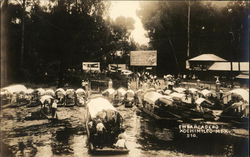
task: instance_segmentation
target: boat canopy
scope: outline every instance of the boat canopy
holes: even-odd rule
[[[131,93],[133,95],[136,93],[132,90],[130,89],[129,90],[128,89],[126,93],[128,93],[126,94]]]
[[[157,92],[151,91],[152,92],[147,92],[144,96],[144,101],[149,102],[147,103],[154,104],[159,98],[163,97],[163,95]]]
[[[91,118],[95,118],[98,113],[99,112],[105,110],[112,110],[117,111],[115,107],[106,99],[102,97],[96,97],[98,98],[94,98],[90,100],[89,101],[87,104],[87,108],[91,117]]]
[[[118,90],[117,88],[117,93],[122,95],[123,97],[126,93],[126,89],[124,88],[119,88]]]
[[[1,90],[6,90],[12,94],[14,93],[25,92],[27,91],[27,89],[24,85],[18,84],[16,85],[11,85],[4,88]]]
[[[171,97],[169,96],[164,95],[158,99],[160,100],[160,101],[168,105],[172,105],[173,103],[173,101]]]
[[[202,103],[207,100],[203,98],[198,98],[195,102],[196,104],[201,105],[201,103]]]
[[[55,94],[54,90],[52,89],[47,89],[45,92],[46,95],[49,95],[54,96]]]
[[[172,91],[170,90],[166,90],[165,89],[164,94],[168,95],[172,93]]]
[[[45,90],[42,88],[38,88],[34,91],[36,91],[40,94],[38,95],[44,95],[45,94]]]
[[[207,96],[213,93],[212,92],[212,91],[205,89],[200,92],[203,96],[207,97],[205,96]]]
[[[148,88],[150,89],[146,89],[145,92],[157,91],[156,90],[155,88]]]
[[[188,90],[192,93],[198,92],[198,89],[194,88],[189,88]]]
[[[173,88],[173,90],[179,93],[184,93],[185,90],[186,92],[186,89],[184,88],[179,87],[177,88]]]
[[[35,90],[30,88],[26,90],[26,94],[32,94],[34,91]]]
[[[47,100],[50,104],[52,102],[50,101],[54,98],[50,95],[45,95],[41,97],[40,100],[42,104]]]
[[[107,93],[111,95],[115,93],[115,90],[113,88],[109,88],[102,92],[102,94],[103,94]]]
[[[241,96],[243,99],[245,101],[249,103],[249,91],[248,91],[244,89],[240,88],[238,89],[234,89],[230,91],[229,92],[229,93],[233,93],[233,94]]]
[[[81,88],[79,88],[75,91],[76,93],[77,94],[86,94],[85,90]]]
[[[56,91],[56,93],[60,92],[61,93],[64,95],[66,95],[66,93],[64,89],[62,88],[58,88]]]
[[[67,89],[66,91],[66,95],[70,94],[74,94],[75,90],[73,89]]]
[[[175,93],[171,93],[170,95],[173,99],[176,98],[174,99],[178,98],[176,99],[181,99],[185,97],[185,94],[180,94],[182,93],[173,92]]]

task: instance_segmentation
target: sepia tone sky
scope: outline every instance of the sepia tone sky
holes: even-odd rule
[[[119,16],[132,17],[135,21],[135,29],[132,31],[131,36],[134,40],[140,44],[144,44],[147,45],[149,41],[149,40],[146,36],[147,33],[143,27],[143,26],[140,19],[139,18],[136,14],[136,10],[140,9],[139,8],[139,3],[144,1],[111,1],[111,5],[109,10],[109,14],[112,19],[114,19]],[[229,2],[227,1],[212,1],[211,3],[218,7],[222,7],[226,5]]]

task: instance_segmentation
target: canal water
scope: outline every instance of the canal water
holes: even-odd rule
[[[28,108],[23,106],[18,108],[6,108],[1,111],[1,134],[2,140],[1,142],[2,148],[1,152],[2,156],[16,156],[55,157],[68,157],[72,156],[77,157],[92,157],[88,152],[86,141],[87,137],[84,125],[86,111],[84,107],[62,107],[58,109],[59,121],[50,121],[46,119],[41,119],[36,116],[40,108]],[[174,123],[156,121],[140,111],[135,107],[131,108],[125,108],[121,105],[118,109],[123,117],[127,136],[127,146],[130,150],[129,154],[123,155],[114,155],[121,157],[149,157],[153,156],[180,157],[220,156],[226,156],[233,157],[237,156],[241,157],[248,156],[248,135],[245,137],[239,136],[235,136],[228,134],[219,134],[213,135],[208,134],[193,138],[188,138],[184,135],[180,134],[178,129],[178,125]]]

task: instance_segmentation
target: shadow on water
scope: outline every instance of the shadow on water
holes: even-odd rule
[[[52,151],[54,154],[63,155],[61,154],[69,155],[74,153],[74,149],[72,148],[73,142],[73,140],[74,136],[78,135],[82,135],[85,134],[85,131],[83,127],[69,128],[71,127],[66,127],[63,129],[59,130],[55,132],[52,136],[53,137],[51,145]]]
[[[12,153],[11,148],[7,145],[1,142],[0,143],[0,147],[1,145],[0,150],[0,156],[3,157],[13,157],[16,156]]]
[[[138,138],[138,142],[142,147],[141,149],[145,151],[158,150],[166,150],[171,151],[198,156],[203,155],[219,156],[240,157],[248,156],[248,150],[249,152],[248,143],[248,139],[244,138],[236,137],[231,135],[221,134],[205,134],[201,135],[197,138],[188,138],[182,134],[180,134],[178,128],[167,124],[169,123],[162,124],[158,123],[152,119],[147,119],[150,117],[145,117],[142,114],[141,127],[140,138]]]

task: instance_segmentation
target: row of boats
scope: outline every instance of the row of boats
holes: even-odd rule
[[[147,89],[141,89],[134,91],[130,89],[120,88],[116,90],[112,89],[108,89],[103,92],[104,97],[105,96],[112,102],[117,106],[117,104],[125,104],[125,107],[130,107],[135,105],[144,112],[148,114],[158,120],[174,120],[186,122],[205,121],[222,121],[227,122],[240,123],[244,124],[248,120],[249,114],[249,91],[240,88],[231,90],[226,92],[220,91],[221,92],[216,92],[212,90],[204,89],[188,88],[177,87],[171,89],[161,90],[153,88]]]
[[[38,88],[34,89],[25,87],[24,85],[19,84],[15,85],[11,85],[7,87],[1,89],[1,94],[0,92],[1,100],[1,105],[8,104],[14,107],[19,106],[26,105],[30,107],[35,106],[36,106],[40,103],[44,103],[46,101],[51,101],[51,99],[56,99],[58,102],[58,106],[73,106],[75,105],[82,106],[86,105],[88,94],[86,91],[81,88],[74,90],[76,89],[67,89],[59,88],[55,90],[54,90],[50,88],[46,89],[42,88]]]
[[[128,153],[129,151],[126,144],[126,139],[125,130],[123,126],[123,119],[116,107],[123,105],[126,107],[131,107],[135,106],[145,113],[151,116],[157,120],[170,121],[196,122],[199,121],[224,121],[242,123],[249,119],[249,91],[242,89],[235,89],[225,92],[217,92],[206,89],[201,90],[193,88],[188,89],[179,87],[164,90],[151,88],[134,90],[130,89],[122,88],[115,89],[111,88],[104,90],[101,95],[91,96],[81,88],[76,90],[72,89],[65,90],[61,88],[55,90],[38,88],[39,89],[28,89],[22,85],[13,85],[1,89],[1,103],[7,102],[8,103],[20,103],[28,100],[28,104],[33,105],[37,102],[41,104],[51,104],[55,99],[58,100],[58,106],[69,106],[80,105],[86,107],[86,127],[88,138],[88,145],[91,153],[120,153]]]

